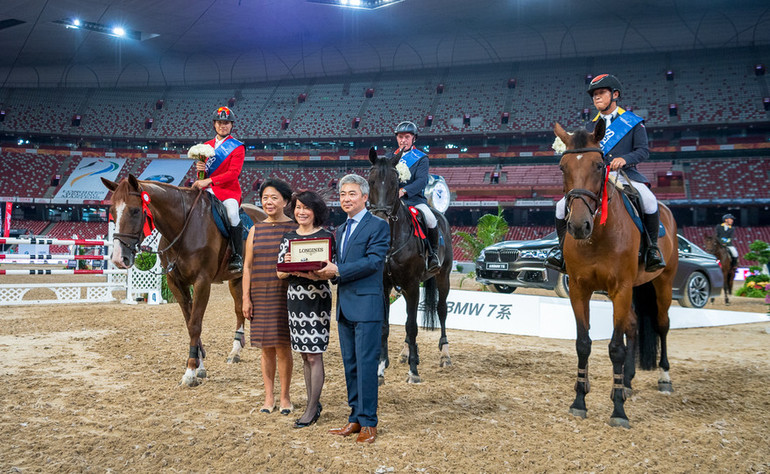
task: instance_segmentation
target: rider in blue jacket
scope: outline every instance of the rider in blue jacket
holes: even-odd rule
[[[412,122],[404,121],[398,124],[394,132],[398,143],[398,148],[395,153],[386,154],[390,159],[400,155],[399,165],[404,164],[409,170],[409,178],[400,183],[399,196],[406,205],[414,207],[419,210],[424,217],[427,228],[428,254],[427,271],[432,272],[437,271],[440,265],[437,253],[439,242],[437,219],[428,205],[424,191],[429,179],[429,160],[427,155],[413,145],[418,134],[418,127]]]
[[[619,182],[633,186],[638,192],[642,201],[644,226],[648,237],[648,246],[645,256],[645,270],[650,273],[665,267],[665,262],[657,244],[659,224],[658,200],[650,190],[648,179],[636,169],[636,165],[649,157],[648,139],[642,118],[619,107],[616,102],[620,98],[622,86],[615,76],[603,73],[592,80],[587,91],[591,97],[598,113],[588,128],[591,132],[598,120],[604,120],[607,127],[604,138],[600,144],[604,153],[605,164],[613,171],[622,169],[630,179],[628,183],[622,175],[618,177]],[[560,247],[553,250],[546,259],[546,266],[565,273],[562,249],[567,227],[566,214],[566,199],[562,198],[557,204],[555,224]],[[622,114],[624,120],[617,120]]]

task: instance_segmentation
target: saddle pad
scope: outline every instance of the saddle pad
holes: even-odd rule
[[[632,220],[640,233],[644,232],[642,222],[638,211],[631,202],[625,192],[621,193],[624,205]],[[666,235],[665,228],[662,223],[659,224],[658,235],[659,238]]]
[[[206,192],[209,196],[211,205],[213,219],[218,229],[225,239],[229,239],[230,235],[229,230],[229,221],[227,217],[226,209],[220,200],[211,193]],[[239,209],[240,227],[243,233],[242,240],[246,240],[249,231],[254,224],[251,218],[245,212],[243,209]]]

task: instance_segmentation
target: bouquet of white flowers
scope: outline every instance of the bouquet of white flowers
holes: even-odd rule
[[[187,154],[188,158],[196,159],[199,161],[204,162],[215,154],[215,149],[211,145],[205,144],[196,144],[189,149]],[[205,171],[198,171],[198,179],[205,179]]]
[[[562,140],[558,137],[556,137],[552,145],[552,149],[559,155],[563,154],[566,150],[566,146]]]
[[[408,181],[411,177],[411,173],[408,166],[404,162],[400,162],[395,166],[399,176],[399,182],[404,183]]]

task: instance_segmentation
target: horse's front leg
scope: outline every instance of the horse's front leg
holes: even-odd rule
[[[245,319],[242,309],[243,302],[242,299],[242,277],[228,281],[230,293],[234,301],[234,307],[236,318],[236,328],[232,348],[226,360],[228,364],[241,362],[241,351],[245,346],[245,337],[244,333]]]
[[[627,396],[624,384],[624,366],[628,349],[624,341],[624,336],[635,330],[635,325],[632,319],[631,314],[632,289],[629,284],[629,288],[623,288],[615,292],[610,292],[610,297],[613,302],[613,332],[609,347],[609,354],[613,369],[613,384],[611,392],[614,408],[609,421],[609,425],[631,428],[624,409],[624,403]]]
[[[589,309],[590,297],[592,292],[584,289],[575,287],[570,289],[570,297],[571,303],[575,317],[577,330],[576,341],[576,350],[578,357],[578,364],[577,377],[574,389],[576,393],[576,397],[570,407],[569,411],[572,415],[585,418],[587,413],[587,409],[585,399],[586,394],[590,392],[590,384],[588,370],[588,362],[591,351],[592,343],[589,335],[590,321],[590,314]]]
[[[385,285],[383,294],[385,307],[381,338],[381,346],[380,357],[378,367],[378,385],[380,386],[385,383],[385,369],[389,367],[388,342],[389,330],[390,295],[392,287]]]
[[[207,376],[203,363],[203,358],[206,356],[200,338],[203,317],[206,309],[210,294],[210,282],[197,282],[194,286],[194,296],[191,315],[187,323],[188,332],[190,339],[190,346],[187,364],[187,368],[180,384],[192,387],[200,384],[200,378],[204,378]]]
[[[407,318],[405,327],[406,331],[406,342],[408,346],[408,352],[409,371],[406,379],[407,383],[420,383],[421,379],[418,373],[419,358],[416,338],[418,329],[417,322],[417,315],[420,296],[419,287],[412,291],[403,293],[406,301],[407,314]]]

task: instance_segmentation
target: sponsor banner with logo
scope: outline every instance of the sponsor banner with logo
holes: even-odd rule
[[[145,169],[138,178],[142,180],[148,180],[171,184],[179,186],[183,183],[184,178],[187,173],[194,165],[193,160],[187,159],[182,160],[176,159],[154,159]]]
[[[502,294],[478,291],[450,290],[447,302],[448,310],[446,328],[561,339],[576,339],[576,323],[569,299],[528,295]],[[669,311],[671,329],[717,326],[770,321],[770,316],[759,313],[684,308],[673,305]],[[613,310],[611,301],[590,301],[591,326],[588,334],[594,340],[610,339],[613,331]],[[404,298],[400,297],[391,305],[389,323],[403,325],[406,320],[406,307]],[[422,325],[423,304],[421,299],[417,324]]]
[[[67,181],[60,189],[55,197],[57,199],[66,199],[70,202],[86,200],[102,201],[107,196],[108,191],[101,181],[102,177],[114,181],[125,164],[126,159],[114,158],[101,158],[90,157],[81,159],[77,167],[70,175]]]

